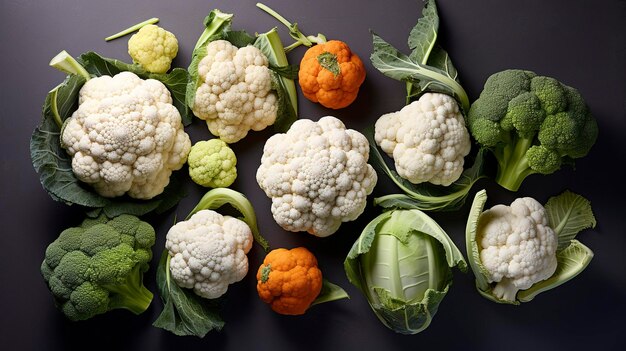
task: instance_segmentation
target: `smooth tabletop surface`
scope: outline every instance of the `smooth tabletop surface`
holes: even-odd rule
[[[481,179],[472,189],[469,200],[459,212],[431,213],[465,255],[464,228],[473,193],[484,187],[489,192],[488,206],[511,202],[515,197],[532,196],[542,203],[567,188],[590,199],[599,225],[578,238],[596,253],[588,268],[573,280],[520,306],[499,305],[482,298],[475,289],[473,274],[454,271],[454,282],[428,330],[413,336],[398,335],[383,326],[370,309],[364,296],[346,280],[342,261],[365,225],[381,211],[370,204],[373,197],[400,191],[382,175],[365,212],[354,222],[344,223],[335,235],[321,239],[307,234],[285,232],[272,219],[269,200],[254,180],[265,141],[273,131],[254,132],[233,147],[238,157],[239,178],[232,187],[248,196],[256,210],[261,231],[274,247],[307,246],[317,257],[324,276],[349,292],[351,299],[314,306],[304,316],[292,317],[275,314],[257,297],[255,275],[264,255],[257,245],[250,252],[250,274],[229,288],[222,313],[226,324],[222,332],[212,332],[204,338],[178,337],[151,325],[163,306],[157,294],[147,312],[137,316],[120,309],[83,322],[69,322],[56,308],[39,270],[46,246],[65,228],[78,225],[82,219],[82,210],[56,202],[44,191],[29,159],[29,137],[40,120],[45,94],[65,77],[47,64],[63,48],[74,56],[92,50],[106,56],[130,62],[126,49],[128,37],[106,43],[102,38],[150,17],[160,17],[160,25],[176,34],[181,48],[173,66],[187,68],[194,43],[203,29],[202,21],[212,8],[235,14],[233,28],[262,33],[277,25],[284,43],[292,42],[283,26],[255,7],[255,0],[119,1],[35,0],[1,0],[0,5],[0,69],[2,80],[0,98],[0,224],[0,271],[3,277],[0,292],[0,348],[6,350],[71,350],[75,349],[158,350],[397,350],[424,348],[432,350],[624,350],[626,325],[626,263],[624,187],[626,114],[626,0],[437,1],[441,21],[439,41],[451,56],[471,101],[476,100],[488,75],[507,68],[525,69],[556,78],[580,91],[599,123],[599,139],[587,157],[549,176],[531,175],[517,193],[508,192],[489,179]],[[370,63],[371,30],[407,53],[406,38],[421,13],[421,0],[392,0],[378,1],[338,0],[292,1],[266,0],[266,4],[300,25],[301,31],[346,41],[365,63],[368,75],[356,101],[349,108],[333,111],[306,100],[299,91],[300,118],[318,119],[328,114],[341,118],[348,127],[362,131],[384,113],[398,110],[404,105],[404,84],[381,75]],[[145,216],[157,231],[154,261],[145,276],[145,285],[156,294],[155,270],[168,228],[176,217],[183,218],[206,191],[188,180],[188,195],[177,207],[161,216]],[[204,122],[197,119],[187,129],[193,142],[211,138]],[[290,62],[299,63],[305,48],[299,48],[288,55]]]

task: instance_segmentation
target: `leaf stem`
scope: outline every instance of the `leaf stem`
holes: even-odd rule
[[[146,25],[155,24],[159,22],[159,18],[154,17],[134,25],[117,33],[112,35],[105,38],[105,41],[110,41],[121,37],[129,34],[135,31],[140,29]]]
[[[291,37],[297,41],[285,47],[285,53],[288,53],[302,44],[308,47],[314,46],[312,45],[317,44],[323,43],[327,41],[326,37],[322,34],[318,33],[316,37],[311,35],[307,36],[302,33],[299,29],[297,23],[291,23],[281,15],[269,7],[261,3],[257,3],[256,6],[270,15],[276,19],[288,28]]]
[[[53,57],[49,63],[50,66],[56,68],[56,69],[66,73],[71,74],[79,75],[83,77],[88,81],[91,77],[90,75],[84,67],[66,51],[64,50],[58,54],[54,57]]]

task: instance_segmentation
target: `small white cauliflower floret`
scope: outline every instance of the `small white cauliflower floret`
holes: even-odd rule
[[[372,191],[377,181],[377,176],[372,166],[367,163],[369,152],[369,144],[366,138],[357,131],[345,128],[344,124],[336,117],[326,116],[316,122],[306,119],[300,119],[293,124],[287,133],[277,134],[268,139],[265,145],[261,163],[256,175],[258,184],[272,200],[272,214],[277,223],[286,230],[297,232],[305,231],[320,237],[326,237],[336,232],[342,222],[354,220],[362,213],[366,205],[366,198]]]
[[[399,111],[386,114],[380,117],[375,124],[375,140],[385,153],[394,159],[396,170],[400,176],[415,184],[426,182],[434,184],[447,186],[457,180],[463,171],[464,157],[469,153],[471,146],[469,134],[466,128],[464,119],[455,100],[448,95],[437,93],[426,93],[417,100],[406,106]]]
[[[79,99],[79,107],[65,123],[61,138],[61,145],[72,157],[72,169],[78,179],[93,186],[97,193],[105,197],[114,197],[126,194],[136,199],[150,199],[161,193],[168,184],[172,171],[180,169],[186,161],[191,145],[190,138],[184,131],[179,111],[172,105],[172,98],[165,85],[154,79],[143,80],[132,72],[121,72],[113,77],[103,76],[88,80],[80,90]]]
[[[497,205],[483,212],[479,218],[477,230],[477,239],[479,246],[481,262],[488,272],[488,281],[497,283],[493,290],[494,295],[503,300],[514,301],[518,290],[524,290],[529,288],[535,283],[546,279],[553,275],[557,266],[556,252],[558,241],[556,233],[549,227],[546,211],[542,205],[531,197],[517,198],[510,206]]]
[[[206,46],[207,54],[198,64],[198,72],[201,83],[197,89],[192,109],[195,115],[201,119],[205,120],[211,133],[227,143],[234,143],[245,137],[250,129],[259,131],[274,123],[277,115],[276,96],[271,90],[271,77],[268,60],[259,49],[252,46],[237,48],[227,41],[223,40],[215,40]]]
[[[227,291],[229,285],[243,279],[248,271],[248,259],[246,255],[252,247],[253,238],[251,230],[245,222],[229,216],[224,216],[212,210],[201,210],[185,221],[179,222],[172,227],[167,234],[165,246],[171,256],[170,267],[171,276],[178,285],[184,288],[193,289],[196,294],[204,298],[213,299],[220,297]]]

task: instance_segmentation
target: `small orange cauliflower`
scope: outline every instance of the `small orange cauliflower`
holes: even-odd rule
[[[272,250],[265,258],[257,273],[257,290],[261,300],[269,304],[276,313],[287,315],[301,315],[305,312],[320,293],[322,286],[322,274],[317,265],[317,260],[311,252],[302,246],[290,250],[282,248]]]

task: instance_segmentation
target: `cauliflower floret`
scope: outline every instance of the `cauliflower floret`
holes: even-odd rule
[[[156,25],[151,24],[142,27],[139,31],[130,38],[128,42],[128,52],[134,62],[139,64],[149,72],[160,73],[165,73],[170,69],[171,63],[178,53],[178,42],[174,34]]]
[[[317,123],[306,119],[300,119],[293,124],[287,133],[277,134],[268,139],[265,145],[261,163],[256,175],[258,184],[272,200],[272,212],[275,220],[283,229],[291,231],[306,231],[321,238],[335,233],[342,222],[354,220],[362,213],[366,205],[366,198],[372,191],[377,181],[377,176],[372,166],[368,164],[369,146],[367,139],[359,132],[346,128],[340,120],[331,116],[321,118]]]
[[[232,149],[223,141],[219,139],[212,139],[207,141],[200,141],[193,145],[188,158],[189,172],[190,176],[194,182],[202,186],[215,188],[222,187],[228,187],[234,182],[237,176],[236,164],[237,162],[236,156]]]
[[[201,119],[205,120],[211,133],[227,143],[234,143],[245,137],[250,130],[259,131],[274,123],[277,115],[276,96],[271,90],[271,73],[268,67],[269,63],[267,59],[260,50],[252,46],[238,48],[224,40],[215,40],[206,46],[207,54],[198,64],[198,72],[201,84],[197,88],[195,99],[192,109],[195,115]]]
[[[171,258],[170,265],[171,276],[178,285],[184,288],[193,289],[196,294],[207,299],[214,299],[223,295],[228,290],[228,285],[242,280],[248,272],[248,259],[246,255],[252,247],[253,238],[251,230],[245,222],[229,216],[224,216],[212,210],[200,210],[189,219],[175,224],[167,233],[165,246]]]
[[[406,106],[399,111],[386,114],[380,117],[375,124],[375,141],[388,155],[394,159],[396,170],[400,176],[415,184],[426,182],[447,186],[457,180],[463,172],[464,158],[469,152],[471,148],[469,134],[466,128],[464,119],[455,100],[448,95],[436,93],[426,93],[417,100]]]
[[[186,161],[191,145],[190,138],[184,131],[179,111],[173,106],[170,93],[162,83],[152,79],[144,80],[130,72],[121,72],[113,77],[105,76],[89,79],[80,90],[78,108],[66,122],[61,137],[61,144],[72,158],[72,169],[78,179],[93,186],[97,193],[105,197],[114,197],[126,194],[136,199],[150,199],[161,193],[168,184],[172,171],[180,169]]]
[[[515,199],[510,206],[497,205],[485,211],[480,215],[477,227],[477,241],[479,245],[481,262],[488,272],[488,281],[497,283],[493,290],[494,295],[501,299],[514,301],[518,290],[524,290],[530,288],[534,283],[547,279],[555,272],[557,265],[556,251],[558,243],[557,236],[553,229],[549,227],[546,210],[539,202],[529,197]]]

